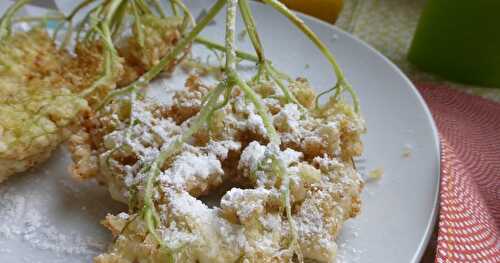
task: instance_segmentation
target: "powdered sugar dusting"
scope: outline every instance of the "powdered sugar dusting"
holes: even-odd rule
[[[193,185],[199,187],[199,184],[207,184],[211,181],[218,180],[224,173],[220,162],[215,155],[198,152],[192,148],[187,148],[193,151],[186,151],[180,154],[172,164],[170,169],[167,170],[160,175],[160,181],[168,186],[166,187],[174,187],[178,189],[189,190]]]
[[[105,211],[111,211],[116,209],[107,206],[107,202],[89,202],[104,196],[104,189],[96,188],[96,184],[84,184],[74,181],[66,171],[67,159],[64,152],[57,151],[49,162],[40,168],[25,175],[18,175],[0,186],[0,262],[39,262],[43,263],[66,262],[69,257],[75,262],[90,262],[93,257],[105,249],[110,237],[99,225],[99,220]]]

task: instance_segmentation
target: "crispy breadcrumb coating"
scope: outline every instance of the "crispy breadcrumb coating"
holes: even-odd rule
[[[70,146],[74,162],[72,169],[75,176],[82,178],[94,178],[107,185],[113,198],[129,205],[131,212],[107,217],[103,223],[112,231],[115,241],[108,252],[94,259],[100,263],[164,262],[170,255],[178,262],[290,262],[294,254],[290,247],[292,240],[290,233],[292,224],[283,211],[283,180],[289,180],[293,220],[298,237],[298,242],[304,258],[321,262],[332,262],[336,254],[336,238],[344,221],[357,215],[360,209],[360,195],[363,184],[352,164],[352,158],[362,153],[360,136],[365,130],[364,121],[347,104],[332,100],[323,111],[312,110],[315,92],[304,79],[293,82],[290,88],[295,94],[310,94],[299,101],[306,110],[287,102],[280,90],[271,85],[253,86],[271,112],[273,123],[283,142],[281,149],[274,149],[268,140],[262,120],[253,106],[238,89],[234,90],[228,104],[213,114],[209,125],[195,134],[192,140],[183,144],[180,152],[162,167],[153,196],[159,215],[160,224],[156,229],[165,246],[161,246],[148,230],[142,210],[147,166],[194,121],[202,106],[202,100],[213,89],[204,85],[194,76],[187,80],[187,87],[173,95],[171,103],[163,105],[149,99],[141,100],[118,99],[88,119],[80,132],[71,137]],[[196,198],[209,195],[227,183],[234,186],[224,194],[219,207],[210,208]],[[271,156],[275,156],[283,162],[287,178],[278,176],[273,169]]]
[[[104,68],[105,47],[100,40],[80,42],[76,44],[74,58],[65,51],[59,50],[52,39],[41,29],[17,33],[0,42],[0,182],[12,174],[24,171],[47,159],[55,148],[70,135],[70,127],[79,125],[79,118],[87,114],[89,109],[96,108],[111,90],[134,81],[171,51],[181,37],[179,29],[181,23],[178,18],[160,18],[145,16],[143,21],[145,36],[144,46],[140,46],[134,33],[126,38],[124,44],[120,46],[119,54],[111,70],[111,74],[88,94],[82,95],[102,76]],[[178,61],[174,61],[165,70],[171,73]]]
[[[137,29],[133,27],[131,36],[127,37],[123,42],[119,44],[118,50],[120,55],[125,59],[125,69],[126,75],[120,80],[119,85],[124,85],[131,82],[143,74],[169,53],[170,53],[182,37],[180,30],[182,19],[177,17],[171,17],[161,18],[151,15],[142,16],[142,29],[145,36],[143,46],[138,42]],[[178,60],[175,60],[165,67],[164,72],[171,73],[179,62]],[[185,53],[189,53],[189,47]]]
[[[63,77],[65,63],[71,59],[66,53],[59,51],[53,42],[44,31],[38,29],[23,33],[17,33],[3,40],[0,45],[0,183],[13,173],[22,172],[47,159],[59,143],[69,135],[69,127],[74,124],[76,116],[87,110],[87,104],[85,100],[72,92],[72,87]]]

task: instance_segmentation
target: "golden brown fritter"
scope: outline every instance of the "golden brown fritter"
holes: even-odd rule
[[[238,89],[234,90],[228,104],[212,115],[210,123],[193,136],[193,140],[183,144],[180,152],[162,167],[153,195],[160,219],[157,232],[164,244],[160,245],[148,229],[142,213],[145,183],[149,175],[147,167],[159,154],[185,132],[199,114],[203,98],[211,89],[191,76],[186,88],[175,93],[170,104],[163,105],[149,99],[141,100],[118,99],[90,118],[82,130],[70,139],[74,162],[73,173],[80,178],[94,178],[107,185],[113,198],[129,204],[131,212],[106,217],[105,224],[117,239],[108,252],[96,258],[96,262],[162,262],[170,255],[180,262],[290,262],[294,254],[291,244],[294,239],[291,232],[295,233],[304,258],[330,263],[336,256],[336,238],[344,221],[359,214],[362,182],[352,165],[351,158],[361,153],[360,135],[365,131],[364,122],[347,104],[332,101],[324,111],[306,110],[296,104],[287,102],[275,86],[253,87],[271,111],[273,123],[283,142],[281,150],[270,144],[261,118],[254,107]],[[209,208],[197,197],[209,195],[229,182],[233,187],[223,195],[219,207]],[[314,102],[314,93],[305,80],[292,83],[292,91],[311,95]],[[289,193],[292,210],[292,220],[284,213],[283,198],[285,192]],[[279,175],[274,168],[272,155],[283,163],[285,174]],[[305,98],[302,106],[311,108],[311,100]],[[289,189],[283,190],[283,181],[288,181]]]
[[[24,171],[48,158],[57,145],[69,135],[69,126],[75,123],[77,115],[87,110],[87,104],[85,100],[72,92],[72,86],[62,77],[65,63],[71,59],[66,53],[59,51],[53,42],[44,31],[38,29],[28,32],[15,34],[1,41],[0,46],[0,104],[0,182],[15,173]]]

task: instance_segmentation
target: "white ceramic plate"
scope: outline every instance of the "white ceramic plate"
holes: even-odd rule
[[[347,223],[340,238],[339,262],[418,262],[425,248],[434,224],[437,204],[439,173],[439,150],[437,133],[428,108],[409,80],[389,61],[363,42],[336,28],[311,18],[305,17],[306,21],[336,55],[348,78],[358,92],[369,131],[365,138],[364,171],[380,168],[384,169],[384,177],[378,182],[368,183],[363,194],[363,206],[361,215]],[[98,224],[107,212],[117,212],[126,208],[110,200],[106,190],[91,183],[74,182],[66,170],[70,162],[66,151],[61,149],[45,164],[28,173],[13,178],[0,187],[0,262],[90,262],[92,257],[104,249],[110,238],[109,233]],[[253,4],[255,14],[268,57],[280,68],[294,76],[306,76],[318,89],[326,89],[335,81],[326,61],[310,42],[279,14],[262,4]],[[219,14],[216,25],[207,28],[203,35],[222,41],[223,31],[223,16]],[[187,0],[196,15],[213,1]],[[239,42],[240,48],[251,51],[249,43]],[[71,1],[55,1],[63,5]]]

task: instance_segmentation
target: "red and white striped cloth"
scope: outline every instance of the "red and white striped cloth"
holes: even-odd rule
[[[430,84],[417,84],[418,88],[430,108],[439,130],[442,151],[441,162],[441,169],[440,210],[436,262],[483,262],[500,263],[500,104],[485,99],[447,88],[434,86]]]

